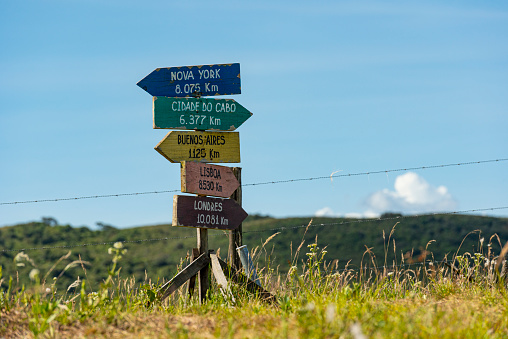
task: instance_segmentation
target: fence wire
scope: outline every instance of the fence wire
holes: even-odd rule
[[[253,183],[242,184],[242,187],[288,183],[338,178],[351,177],[387,173],[389,173],[442,168],[460,166],[474,165],[490,163],[496,163],[508,161],[508,158],[499,158],[501,159],[496,159],[477,161],[424,166],[382,170],[362,172],[352,173],[335,174],[324,176],[301,178],[279,180]],[[22,201],[0,202],[0,205],[11,205],[37,203],[50,202],[71,201],[76,200],[119,197],[157,194],[181,192],[180,188],[172,190],[150,191],[143,192],[123,193],[100,195],[94,195],[74,197],[47,199],[29,200]]]
[[[388,217],[371,219],[357,219],[331,223],[307,224],[303,224],[292,226],[287,226],[275,228],[247,231],[242,231],[243,234],[251,233],[280,232],[289,231],[302,228],[311,227],[324,227],[377,222],[410,219],[422,217],[442,215],[448,215],[474,213],[498,210],[508,209],[508,206],[503,206],[501,207],[495,207],[447,212],[440,212],[415,215],[405,215]],[[4,249],[0,250],[0,253],[13,252],[23,252],[39,250],[61,249],[65,249],[81,247],[100,246],[113,245],[118,242],[124,244],[138,243],[160,241],[177,240],[193,238],[197,238],[197,235],[187,235],[189,236],[167,237],[147,239],[129,240],[80,244],[63,245],[57,246],[36,247],[13,249]],[[228,236],[229,234],[225,231],[221,233],[208,234],[208,237]]]

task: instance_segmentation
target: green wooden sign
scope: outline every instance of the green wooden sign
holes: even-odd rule
[[[153,97],[153,117],[154,121],[153,126],[154,129],[181,129],[221,131],[233,131],[253,115],[244,107],[232,99],[183,98],[165,97],[158,97]]]

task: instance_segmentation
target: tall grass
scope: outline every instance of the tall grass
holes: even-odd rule
[[[120,242],[108,250],[112,260],[105,273],[103,283],[93,291],[86,283],[86,262],[81,260],[69,262],[64,271],[74,267],[81,268],[84,278],[79,278],[64,291],[56,290],[56,283],[61,275],[51,278],[53,270],[60,261],[65,262],[71,254],[66,254],[44,276],[36,268],[35,261],[22,252],[15,258],[15,264],[30,265],[31,286],[18,285],[15,277],[4,278],[0,275],[0,307],[1,311],[0,334],[8,337],[41,336],[107,336],[111,334],[133,336],[144,335],[184,337],[349,337],[360,338],[365,335],[376,337],[398,336],[447,337],[508,336],[508,316],[506,285],[507,266],[505,256],[508,251],[508,245],[502,246],[500,238],[494,235],[486,243],[480,232],[471,232],[465,237],[478,236],[478,251],[474,253],[462,252],[460,246],[451,258],[434,259],[431,252],[432,241],[418,254],[398,253],[394,237],[396,224],[387,237],[383,231],[384,257],[381,264],[371,248],[366,247],[360,267],[352,267],[347,263],[341,267],[336,259],[328,261],[326,247],[320,249],[318,236],[307,244],[304,236],[294,252],[291,243],[290,271],[286,274],[279,273],[278,267],[270,267],[275,251],[270,241],[278,235],[272,235],[250,253],[255,262],[267,262],[265,267],[257,267],[257,272],[263,286],[277,296],[276,304],[269,304],[247,292],[243,286],[230,285],[234,298],[220,292],[216,284],[212,284],[206,303],[200,304],[196,294],[191,298],[184,287],[162,302],[158,302],[157,290],[165,281],[150,281],[136,282],[134,278],[122,277],[120,263],[125,250]],[[190,262],[188,256],[180,261],[179,270]],[[494,241],[503,249],[499,254],[492,250]],[[395,260],[387,262],[388,254],[393,252]]]

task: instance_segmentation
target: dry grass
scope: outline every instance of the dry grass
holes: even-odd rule
[[[352,337],[352,327],[356,324],[367,337],[376,338],[394,337],[451,338],[504,337],[508,336],[508,321],[506,303],[488,303],[483,296],[454,295],[445,299],[423,298],[405,298],[392,300],[372,299],[367,301],[338,299],[336,303],[319,299],[302,305],[293,312],[284,312],[273,309],[255,313],[250,310],[248,304],[230,309],[210,311],[205,314],[174,314],[159,310],[150,312],[142,311],[122,314],[109,321],[97,319],[90,319],[65,325],[55,323],[53,333],[46,332],[44,336],[66,338],[71,337],[148,338],[291,338],[327,338]],[[27,320],[19,310],[2,315],[3,329],[8,328],[1,335],[7,337],[33,337],[27,326],[23,324]]]
[[[431,338],[476,338],[481,337],[508,338],[508,295],[504,278],[506,245],[498,257],[491,250],[492,237],[487,245],[487,252],[456,254],[451,262],[412,262],[412,266],[401,266],[406,258],[401,254],[401,263],[387,264],[381,268],[376,268],[372,252],[367,248],[360,269],[343,268],[337,271],[337,261],[325,262],[326,250],[318,247],[317,240],[307,246],[306,258],[299,267],[296,259],[305,247],[303,240],[295,251],[290,273],[285,276],[270,268],[258,271],[264,286],[277,294],[278,303],[274,306],[257,299],[238,286],[232,286],[236,303],[224,299],[214,284],[209,299],[203,306],[195,298],[189,299],[182,288],[164,302],[146,306],[151,294],[157,289],[156,284],[139,285],[131,278],[123,279],[116,265],[124,249],[120,248],[113,249],[113,263],[105,286],[95,293],[87,293],[84,285],[79,291],[61,298],[42,292],[43,288],[36,283],[27,291],[12,289],[1,293],[2,309],[0,316],[0,337],[41,337],[174,338],[362,338],[410,337]],[[384,251],[396,251],[391,230]],[[273,255],[266,248],[273,236],[257,250],[257,255]]]

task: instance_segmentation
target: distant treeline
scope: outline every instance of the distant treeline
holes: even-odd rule
[[[404,257],[405,262],[417,261],[423,258],[436,260],[451,259],[468,233],[479,230],[469,235],[460,248],[460,253],[482,251],[487,253],[487,245],[491,242],[491,249],[499,254],[500,245],[497,237],[491,238],[497,234],[503,246],[508,239],[508,218],[500,218],[465,215],[441,215],[406,217],[394,213],[382,215],[390,220],[366,220],[335,218],[288,218],[280,219],[257,215],[249,216],[243,224],[243,241],[251,251],[257,248],[255,258],[259,268],[272,269],[286,273],[294,259],[297,248],[304,241],[297,261],[306,260],[307,245],[316,242],[322,250],[326,245],[326,261],[338,259],[340,269],[349,262],[350,267],[358,267],[367,248],[371,249],[376,265],[382,266],[385,262],[385,248],[387,253],[386,262],[391,265],[395,259],[399,265]],[[163,225],[118,229],[110,225],[98,223],[98,230],[59,224],[54,218],[43,218],[42,222],[35,222],[0,228],[0,263],[2,267],[3,289],[11,275],[18,286],[29,281],[29,272],[36,268],[41,278],[46,278],[46,284],[52,284],[54,280],[61,294],[78,278],[87,280],[87,284],[91,290],[97,289],[102,280],[107,277],[107,270],[111,264],[112,255],[108,254],[108,249],[115,242],[123,242],[128,251],[119,262],[122,277],[134,277],[140,284],[147,279],[154,281],[172,278],[179,266],[183,265],[189,252],[196,246],[195,229]],[[227,257],[228,240],[226,231],[209,230],[209,247],[219,251],[220,257]],[[364,263],[372,264],[372,254],[363,258]],[[265,241],[276,232],[280,232],[263,246]],[[29,257],[19,255],[20,249],[26,249],[23,253]],[[395,225],[395,230],[388,243],[389,236]],[[60,261],[58,260],[71,251],[70,255]],[[79,259],[86,263],[78,264]]]

